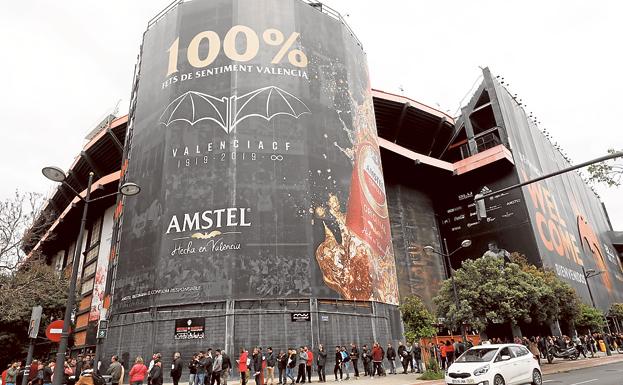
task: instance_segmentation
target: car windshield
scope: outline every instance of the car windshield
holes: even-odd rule
[[[498,348],[479,348],[477,349],[471,349],[467,351],[456,360],[456,362],[487,362],[492,360],[497,352]]]

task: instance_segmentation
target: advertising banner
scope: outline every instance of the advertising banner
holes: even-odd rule
[[[300,0],[201,0],[181,3],[151,24],[144,36],[132,128],[127,177],[142,186],[140,197],[126,200],[113,307],[121,312],[156,306],[235,298],[315,297],[378,301],[393,304],[398,302],[397,282],[374,114],[365,54],[350,30],[339,20]]]
[[[560,277],[574,286],[589,304],[589,296],[583,269],[603,272],[599,276],[589,279],[596,305],[606,311],[610,302],[621,302],[623,295],[623,268],[615,250],[606,235],[607,231],[611,230],[602,205],[598,197],[584,181],[578,172],[570,172],[523,187],[523,192],[541,257],[545,266],[553,268]],[[524,181],[568,167],[570,164],[533,122],[528,119],[525,112],[500,85],[496,84],[497,93],[520,180]]]
[[[178,340],[201,339],[205,337],[205,318],[188,318],[186,319],[181,319],[175,320],[175,326],[174,339]]]

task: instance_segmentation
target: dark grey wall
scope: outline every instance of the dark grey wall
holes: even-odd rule
[[[169,379],[169,370],[174,352],[179,351],[185,363],[182,382],[188,379],[187,363],[194,353],[209,348],[225,349],[232,359],[238,358],[240,347],[250,349],[254,346],[272,347],[276,353],[289,347],[308,346],[316,353],[319,343],[323,344],[329,353],[329,361],[333,362],[334,345],[346,345],[352,342],[371,345],[375,340],[385,345],[389,342],[396,343],[401,334],[398,311],[395,306],[380,303],[335,301],[331,300],[321,301],[304,299],[283,301],[233,301],[205,304],[183,310],[159,311],[148,313],[121,314],[113,317],[113,322],[103,346],[104,362],[113,354],[117,354],[127,363],[126,368],[130,367],[138,354],[148,362],[154,352],[162,353],[165,379]],[[174,340],[175,319],[205,317],[205,338],[193,340]],[[311,322],[291,322],[291,313],[311,310],[312,318]]]

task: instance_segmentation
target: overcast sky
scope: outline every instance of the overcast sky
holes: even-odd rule
[[[621,124],[621,96],[623,89],[623,55],[621,51],[623,1],[482,1],[330,0],[327,4],[344,15],[367,51],[373,88],[397,93],[402,86],[404,95],[453,114],[480,74],[479,66],[488,66],[508,81],[512,94],[516,92],[576,163],[605,154],[608,148],[623,148]],[[0,198],[4,198],[17,189],[47,193],[54,187],[39,173],[43,165],[57,165],[67,170],[84,144],[84,137],[121,98],[121,113],[126,113],[133,71],[142,35],[148,20],[168,4],[170,0],[47,1],[3,1],[0,7],[0,34],[2,38],[0,68],[3,90],[0,94],[0,169],[4,178],[0,188]],[[606,204],[615,229],[623,230],[623,190],[598,186],[597,190]]]

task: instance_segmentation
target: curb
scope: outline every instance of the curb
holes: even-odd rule
[[[560,361],[554,364],[545,364],[541,367],[543,375],[550,375],[574,371],[584,369],[602,366],[610,364],[619,363],[623,362],[623,354],[615,357],[599,357],[595,359],[589,359],[590,361]],[[420,385],[424,384],[429,385],[446,385],[445,380],[417,380],[409,385]],[[579,363],[581,364],[577,366],[566,366],[569,364]],[[585,362],[589,365],[581,365]],[[558,365],[563,365],[562,367],[558,367]]]

